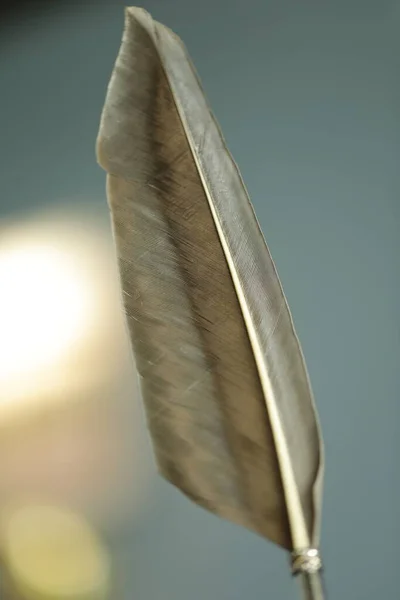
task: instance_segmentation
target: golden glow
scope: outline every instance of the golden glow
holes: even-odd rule
[[[3,537],[5,565],[14,587],[27,600],[105,600],[109,591],[110,579],[110,564],[108,554],[101,541],[87,522],[73,512],[50,506],[29,506],[10,513],[5,520]]]
[[[34,410],[48,401],[55,402],[59,399],[79,395],[86,396],[114,377],[117,362],[121,354],[121,326],[118,287],[115,277],[107,232],[87,222],[83,224],[79,217],[55,214],[22,224],[0,226],[0,402],[1,416],[21,414],[28,408]]]
[[[0,387],[12,378],[23,377],[56,363],[80,337],[84,336],[90,324],[90,291],[79,269],[79,264],[75,264],[67,252],[51,246],[34,244],[7,249],[0,254]]]

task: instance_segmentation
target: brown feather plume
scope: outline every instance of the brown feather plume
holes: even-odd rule
[[[212,512],[255,531],[289,550],[318,544],[322,473],[322,445],[309,382],[302,354],[282,288],[241,179],[210,110],[183,45],[173,33],[155,21],[142,9],[127,8],[123,41],[108,90],[97,144],[98,160],[107,172],[107,187],[120,268],[124,304],[155,454],[161,474],[197,503]]]

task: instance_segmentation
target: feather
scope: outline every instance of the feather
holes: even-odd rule
[[[196,503],[219,516],[246,527],[291,551],[319,545],[323,457],[320,430],[304,359],[282,288],[240,175],[205,98],[202,88],[181,40],[139,8],[127,8],[125,15],[125,29],[122,44],[107,92],[97,143],[98,162],[107,171],[107,190],[120,269],[123,299],[155,455],[161,474]]]

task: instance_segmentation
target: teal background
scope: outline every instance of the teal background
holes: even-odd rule
[[[227,0],[143,0],[144,7],[184,38],[232,152],[239,165],[282,280],[305,353],[324,432],[327,458],[322,545],[329,599],[368,600],[398,597],[398,555],[400,492],[399,458],[400,386],[399,258],[400,246],[399,109],[400,3],[388,1],[333,1],[249,0],[235,4]],[[123,3],[101,1],[25,7],[2,19],[0,34],[0,220],[85,197],[94,212],[107,220],[103,173],[95,163],[94,144],[106,88],[119,45],[123,24]],[[123,587],[122,600],[287,600],[298,596],[283,552],[253,534],[203,512],[162,481],[156,481],[153,504],[145,520],[129,524],[124,535],[109,535]]]

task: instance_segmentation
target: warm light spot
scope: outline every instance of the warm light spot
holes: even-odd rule
[[[110,564],[108,554],[97,536],[87,522],[72,512],[49,506],[29,506],[8,514],[4,528],[4,551],[5,565],[16,591],[26,600],[107,600],[110,583]]]
[[[90,318],[90,303],[88,287],[79,271],[79,266],[72,261],[67,253],[51,246],[29,246],[10,248],[0,252],[0,387],[12,378],[25,377],[31,373],[53,364],[86,332]]]
[[[25,417],[49,404],[54,404],[78,397],[84,398],[110,382],[115,377],[122,351],[121,336],[123,321],[120,306],[119,287],[108,231],[78,214],[74,216],[65,214],[43,215],[34,220],[16,224],[0,224],[0,419]]]

